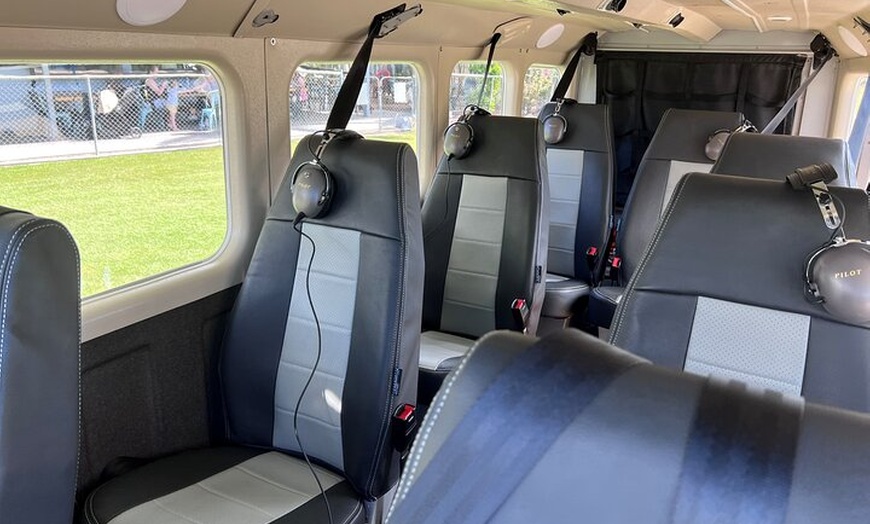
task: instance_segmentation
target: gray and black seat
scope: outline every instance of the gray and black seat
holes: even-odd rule
[[[2,305],[0,312],[0,453],[0,522],[9,523],[36,522],[50,524],[67,524],[73,520],[76,484],[79,435],[79,372],[80,304],[79,263],[77,248],[67,229],[55,221],[36,217],[28,213],[0,207],[0,247],[4,253],[0,265]]]
[[[226,446],[185,452],[147,464],[98,487],[86,500],[86,523],[217,522],[326,522],[326,509],[315,480],[301,457],[294,431],[294,418],[298,419],[298,436],[320,475],[336,523],[365,521],[364,502],[382,496],[397,480],[399,458],[390,440],[390,424],[397,407],[415,403],[423,278],[423,253],[416,160],[409,146],[350,138],[333,140],[322,157],[335,179],[335,193],[328,216],[302,221],[300,230],[317,244],[311,265],[312,245],[295,230],[290,184],[296,167],[310,160],[321,138],[308,137],[301,142],[263,227],[252,260],[229,322],[221,358],[221,389],[225,406]],[[304,398],[299,400],[317,356],[318,334],[305,286],[310,273],[311,296],[322,333],[322,358]]]
[[[608,524],[626,523],[847,524],[866,524],[870,504],[870,416],[812,404],[776,393],[757,391],[738,382],[707,378],[662,368],[572,329],[537,340],[500,332],[482,338],[436,400],[438,408],[428,414],[410,459],[415,466],[404,473],[388,524],[438,524],[446,522],[484,522],[506,524],[590,522]],[[661,351],[668,352],[667,341],[659,340]]]
[[[606,257],[598,255],[587,263],[587,253],[592,247],[600,254],[606,251],[612,213],[613,169],[613,132],[608,106],[583,104],[565,99],[558,113],[568,122],[567,132],[561,142],[547,146],[547,157],[550,192],[550,213],[548,269],[541,324],[541,328],[556,329],[564,327],[575,312],[578,300],[587,297],[594,283],[600,264]],[[549,103],[542,109],[539,119],[543,121],[556,110],[557,103]]]
[[[860,411],[870,411],[870,329],[834,316],[820,305],[809,302],[805,295],[805,264],[810,254],[832,238],[811,191],[796,191],[785,182],[722,175],[690,174],[681,182],[649,250],[645,254],[619,308],[611,335],[611,343],[663,366],[738,380],[769,389],[806,397],[808,401]],[[867,194],[863,190],[831,187],[831,193],[839,198],[847,238],[870,239],[870,208]]]
[[[784,177],[798,169],[809,165],[827,163],[834,167],[841,176],[831,184],[849,187],[857,187],[856,176],[852,169],[848,154],[848,147],[845,141],[838,139],[752,133],[735,133],[729,139],[711,173],[728,174],[781,181]]]
[[[476,115],[469,120],[474,129],[474,139],[471,153],[463,159],[442,158],[423,207],[423,223],[426,263],[422,342],[420,367],[424,377],[434,377],[435,387],[465,354],[476,338],[495,329],[523,329],[516,321],[511,307],[514,299],[524,299],[529,304],[530,314],[526,327],[533,334],[537,327],[544,294],[543,277],[546,271],[548,193],[545,149],[538,119]]]
[[[740,113],[672,109],[666,112],[640,164],[619,225],[616,251],[618,268],[611,268],[614,278],[608,283],[596,287],[590,296],[590,319],[594,324],[606,328],[610,326],[611,320],[624,291],[624,286],[636,270],[675,188],[683,175],[692,172],[709,172],[715,163],[704,153],[710,136],[718,131],[736,129],[743,124],[744,118]]]

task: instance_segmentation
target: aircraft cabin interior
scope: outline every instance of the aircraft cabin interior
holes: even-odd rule
[[[580,524],[868,524],[870,511],[870,0],[419,0],[333,0],[322,2],[279,0],[4,0],[0,19],[0,524]]]

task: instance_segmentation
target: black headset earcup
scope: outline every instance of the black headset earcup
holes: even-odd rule
[[[333,185],[330,173],[325,168],[322,164],[313,161],[301,164],[297,169],[292,180],[292,202],[296,213],[302,213],[309,218],[317,218],[322,216],[328,211],[332,197]]]
[[[709,136],[705,148],[705,154],[711,161],[718,161],[725,146],[732,132],[730,130],[722,129],[723,130],[718,130]]]
[[[470,151],[474,136],[473,129],[470,124],[464,121],[459,121],[450,125],[446,130],[444,134],[444,153],[450,157],[460,159],[464,158]]]
[[[817,290],[817,296],[825,309],[833,316],[845,322],[870,327],[870,243],[853,240],[835,244],[822,249],[811,258],[807,268],[808,288]]]
[[[543,134],[545,142],[549,145],[554,145],[560,143],[565,137],[568,127],[568,122],[562,115],[555,113],[544,118],[543,123]]]

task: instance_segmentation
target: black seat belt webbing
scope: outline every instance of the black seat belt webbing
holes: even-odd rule
[[[803,400],[784,396],[768,390],[763,397],[746,398],[741,395],[746,385],[734,382],[724,383],[720,380],[709,379],[699,399],[694,422],[688,440],[671,522],[678,524],[706,523],[717,524],[784,523],[787,516],[792,478],[803,411]]]
[[[489,51],[483,80],[477,102],[477,107],[481,106],[489,77],[490,69],[492,65],[495,50],[498,42],[503,34],[499,33],[494,33],[491,38],[488,44],[489,46]]]
[[[432,459],[404,500],[400,501],[389,521],[401,524],[440,524],[448,522],[488,522],[569,425],[621,374],[636,364],[636,360],[625,360],[618,357],[604,358],[594,352],[578,352],[568,332],[538,342],[511,362],[476,401]]]
[[[825,67],[830,59],[823,61],[819,67],[804,81],[786,102],[785,104],[761,132],[761,134],[772,134],[776,129],[785,119],[813,82],[819,75]]]
[[[597,33],[591,32],[581,42],[577,50],[563,73],[551,99],[554,102],[564,99],[573,80],[583,54],[589,54],[588,50],[591,38],[597,38]]]
[[[395,29],[402,22],[407,19],[419,15],[422,10],[418,5],[406,10],[406,4],[402,4],[394,8],[374,16],[365,40],[354,60],[343,83],[330,113],[326,127],[327,131],[345,130],[356,108],[356,103],[363,86],[371,57],[374,40],[386,35],[382,34],[385,24],[390,23],[389,32]]]

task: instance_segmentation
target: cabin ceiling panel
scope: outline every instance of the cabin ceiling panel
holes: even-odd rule
[[[631,22],[642,23],[654,31],[666,31],[698,43],[708,42],[723,30],[761,32],[817,30],[826,33],[845,59],[857,55],[845,45],[838,32],[838,26],[853,27],[852,19],[856,14],[870,20],[870,0],[629,0],[620,14],[600,10],[607,0],[421,0],[425,13],[389,38],[390,43],[467,47],[481,45],[498,24],[519,16],[528,16],[533,20],[527,32],[502,43],[505,48],[532,48],[539,35],[552,24],[562,21],[568,30],[551,50],[564,52],[573,47],[586,31],[596,30],[608,33],[634,31]],[[0,15],[0,26],[74,29],[171,34],[207,35],[356,42],[362,38],[362,31],[374,13],[394,6],[398,0],[329,0],[321,2],[304,0],[189,0],[179,13],[165,22],[147,27],[134,27],[123,22],[115,11],[116,0],[27,0],[23,1],[5,0]],[[250,22],[262,9],[272,9],[281,16],[276,23],[255,29]],[[678,11],[686,18],[677,29],[671,29],[667,22]],[[870,37],[855,29],[856,37],[870,49]],[[561,17],[556,9],[570,11]]]
[[[241,22],[255,0],[188,0],[178,13],[167,21],[152,26],[138,27],[127,24],[121,20],[116,10],[116,0],[3,0],[3,6],[0,10],[0,26],[53,28],[156,33],[209,35],[231,35]]]

